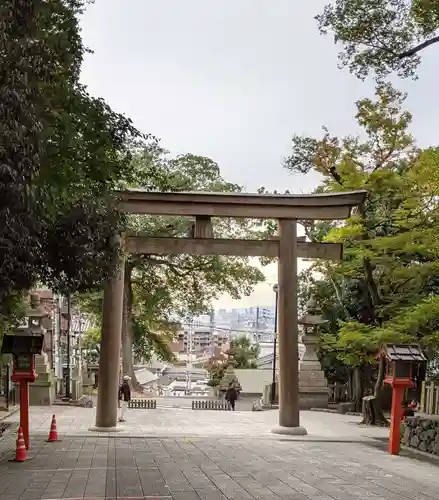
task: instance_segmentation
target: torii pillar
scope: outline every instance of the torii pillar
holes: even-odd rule
[[[299,378],[298,327],[297,275],[297,220],[281,219],[278,224],[279,230],[278,282],[279,287],[278,294],[278,331],[279,353],[279,426],[272,429],[272,433],[291,435],[307,435],[306,429],[300,426],[299,407],[299,391],[298,382]]]
[[[117,430],[119,375],[122,321],[123,313],[124,283],[124,276],[125,258],[120,254],[118,261],[118,272],[105,283],[104,290],[99,370],[98,383],[98,396],[96,414],[96,425],[90,430],[106,432]]]

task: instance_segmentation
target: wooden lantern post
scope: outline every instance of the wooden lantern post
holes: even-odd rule
[[[413,368],[416,363],[425,362],[426,359],[419,346],[415,345],[387,344],[381,348],[380,356],[384,358],[386,362],[386,374],[383,382],[392,387],[392,397],[391,418],[388,453],[394,455],[399,455],[401,435],[400,432],[403,413],[403,397],[405,389],[413,386]]]
[[[29,449],[30,445],[29,432],[29,383],[34,382],[37,378],[37,374],[35,368],[35,355],[40,355],[43,349],[44,337],[44,329],[42,326],[42,319],[47,316],[47,312],[38,306],[33,308],[32,303],[28,313],[26,327],[17,329],[13,334],[4,335],[1,352],[3,354],[12,354],[14,362],[11,380],[19,385],[20,389],[20,425],[22,428],[26,448]]]

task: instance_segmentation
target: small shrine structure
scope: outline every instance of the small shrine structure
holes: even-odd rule
[[[45,343],[40,354],[35,354],[35,369],[37,376],[36,380],[29,385],[29,404],[32,406],[51,406],[55,398],[55,383],[53,374],[47,354],[44,350]],[[42,305],[40,295],[36,292],[31,292],[29,299],[29,303],[26,309],[27,327],[23,324],[19,331],[24,332],[26,331],[32,335],[40,334],[45,335],[48,330],[52,329],[52,320],[50,312]]]

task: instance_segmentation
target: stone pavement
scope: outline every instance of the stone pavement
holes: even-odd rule
[[[119,426],[120,432],[99,434],[109,437],[181,437],[238,436],[279,439],[269,432],[278,422],[278,411],[253,412],[243,411],[232,412],[209,410],[194,410],[179,408],[159,408],[155,410],[137,409],[128,409],[126,416],[128,422]],[[317,412],[301,412],[302,422],[310,435],[306,439],[332,439],[350,441],[356,441],[388,436],[388,429],[361,428],[356,424],[360,421],[359,417]],[[52,413],[56,414],[58,430],[61,434],[71,437],[84,436],[95,436],[89,429],[95,425],[95,410],[91,409],[65,406],[55,406],[51,408],[43,407],[31,407],[31,434],[38,436],[48,436]],[[17,413],[7,420],[18,423],[19,415]]]
[[[118,436],[104,436],[89,432],[87,427],[93,420],[93,409],[64,408],[33,408],[31,417],[33,421],[31,460],[21,464],[8,462],[11,452],[0,461],[0,500],[75,499],[99,500],[108,499],[141,500],[148,498],[164,498],[178,500],[269,500],[287,499],[306,500],[437,500],[439,496],[439,471],[438,466],[403,457],[391,457],[382,450],[384,430],[362,429],[355,424],[355,417],[306,412],[302,416],[303,423],[311,432],[310,436],[293,439],[269,434],[266,426],[276,422],[278,412],[242,412],[134,410],[127,415],[130,422]],[[57,411],[61,442],[45,443],[52,409]],[[170,425],[170,436],[166,431],[165,425]]]

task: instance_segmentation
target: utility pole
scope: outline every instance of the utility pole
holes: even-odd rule
[[[192,358],[192,344],[193,326],[193,322],[192,318],[189,322],[188,334],[187,349],[187,355],[188,357],[187,362],[187,366],[186,389],[186,394],[189,394],[189,392],[191,388],[191,380]]]
[[[258,343],[260,340],[259,326],[260,320],[260,310],[259,306],[257,306],[256,311],[256,322],[255,326],[256,330],[256,337]]]
[[[215,353],[215,344],[214,340],[215,328],[215,312],[213,308],[210,313],[210,342],[211,346],[210,347],[212,357]]]
[[[69,290],[67,297],[67,369],[66,380],[65,399],[70,401],[71,397],[71,374],[70,372],[71,368],[70,364],[71,350],[71,336],[70,338],[71,330],[71,294]]]
[[[56,295],[56,299],[55,303],[56,307],[55,312],[55,344],[54,348],[55,364],[55,377],[58,379],[62,379],[62,356],[61,347],[62,325],[62,316],[61,312],[62,306],[62,295]],[[58,387],[57,388],[57,394],[59,394]]]
[[[279,288],[278,284],[273,285],[273,290],[275,294],[275,300],[274,323],[274,332],[273,355],[272,374],[271,397],[271,404],[273,405],[275,404],[276,386],[276,368],[277,346],[277,330],[278,308],[278,298]]]
[[[54,309],[53,310],[54,320],[53,335],[53,343],[52,352],[53,364],[52,368],[56,379],[59,375],[59,368],[58,370],[59,360],[59,342],[61,326],[60,323],[61,319],[59,299],[58,295],[54,293],[53,298]]]

